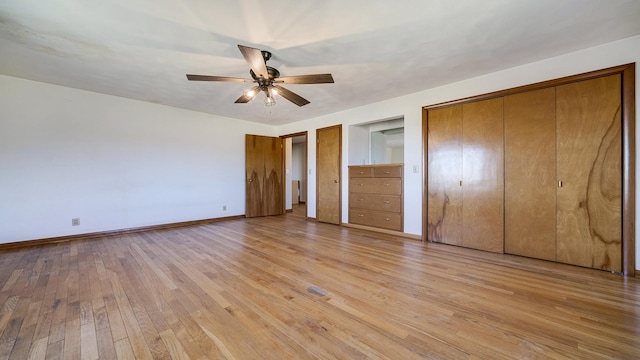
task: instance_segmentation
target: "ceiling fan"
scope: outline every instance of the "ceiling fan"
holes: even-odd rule
[[[187,74],[187,79],[193,81],[208,81],[241,82],[255,83],[257,84],[243,93],[234,103],[247,103],[253,99],[259,92],[265,92],[265,105],[270,106],[275,105],[275,96],[279,95],[299,106],[303,106],[310,103],[309,101],[297,94],[279,85],[280,84],[308,84],[335,83],[331,74],[320,74],[280,77],[279,71],[272,67],[266,65],[272,54],[268,51],[261,50],[254,48],[238,45],[240,51],[250,67],[250,74],[253,79],[205,75],[199,75]]]

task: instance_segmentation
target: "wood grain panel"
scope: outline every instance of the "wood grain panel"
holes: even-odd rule
[[[317,194],[316,198],[317,204],[317,212],[316,217],[318,221],[334,224],[340,224],[341,220],[341,143],[342,139],[341,132],[341,125],[338,125],[316,130],[317,141],[317,169],[316,173],[317,179]]]
[[[284,213],[283,184],[284,179],[283,170],[283,142],[281,138],[274,137],[263,146],[266,148],[264,154],[264,169],[265,167],[264,179],[265,179],[263,192],[266,206],[266,215],[280,215]]]
[[[373,167],[373,176],[379,178],[384,178],[389,177],[398,178],[402,177],[403,173],[402,175],[403,167],[401,166],[377,166]]]
[[[245,141],[246,183],[246,204],[245,213],[247,217],[278,215],[283,213],[282,162],[282,139],[274,137],[260,136],[247,134]]]
[[[369,166],[349,166],[349,177],[351,178],[355,178],[362,177],[367,178],[372,177],[373,173],[373,168]]]
[[[613,75],[557,87],[557,125],[558,179],[563,185],[558,191],[558,261],[611,271],[621,271],[621,88],[620,75]]]
[[[402,179],[394,178],[353,178],[349,184],[349,191],[356,193],[373,193],[389,195],[402,195]]]
[[[349,197],[349,206],[355,208],[375,210],[397,212],[401,212],[402,200],[400,196],[394,195],[363,194],[355,193],[351,193]]]
[[[427,116],[427,216],[427,241],[438,242],[456,245],[462,245],[462,189],[459,184],[462,179],[462,105],[428,111]]]
[[[353,208],[349,208],[349,222],[355,224],[378,227],[391,230],[402,231],[402,215],[399,213],[394,213],[361,209]]]
[[[505,253],[520,255],[549,260],[556,260],[556,168],[555,88],[550,88],[507,96],[504,99],[505,166]]]
[[[262,150],[263,142],[259,136],[246,134],[245,139],[245,156],[246,178],[246,198],[245,215],[248,217],[262,216],[264,207],[264,203],[262,191],[262,185],[264,181],[264,167]]]
[[[503,98],[498,98],[463,105],[463,204],[462,212],[463,218],[463,246],[495,252],[503,252],[504,245],[503,234],[504,163],[503,158]]]

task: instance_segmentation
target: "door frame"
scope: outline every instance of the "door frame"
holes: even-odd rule
[[[428,111],[434,109],[510,95],[528,91],[535,90],[611,75],[620,74],[622,82],[622,107],[621,111],[622,145],[622,232],[621,240],[622,254],[622,273],[626,276],[636,277],[635,234],[635,225],[636,207],[635,196],[636,192],[635,149],[635,113],[635,62],[622,65],[523,86],[435,104],[423,107],[422,122],[423,191],[422,196],[423,209],[422,214],[422,241],[426,241],[427,227],[427,211],[428,207],[426,194],[428,190]]]
[[[305,195],[308,197],[308,153],[309,146],[308,145],[308,131],[302,131],[304,132],[293,133],[279,136],[283,141],[283,145],[285,139],[290,138],[299,137],[303,136],[305,139],[305,155],[303,164],[303,185],[305,188]],[[284,213],[286,214],[286,191],[287,193],[286,181],[283,181],[283,186],[282,190],[283,196],[283,209],[285,209]],[[283,175],[286,171],[286,167],[287,151],[283,147],[283,165]],[[304,217],[307,218],[308,210],[308,201],[305,201],[305,212]],[[286,178],[286,173],[284,177]]]

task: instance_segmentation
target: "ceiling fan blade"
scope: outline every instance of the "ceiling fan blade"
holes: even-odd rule
[[[188,79],[188,80],[195,81],[212,81],[235,82],[254,82],[254,80],[250,79],[239,78],[233,77],[213,76],[207,75],[200,75],[188,74],[186,75]]]
[[[275,82],[279,83],[288,84],[310,84],[331,83],[335,83],[331,74],[314,74],[312,75],[307,75],[293,76],[283,77],[277,78]]]
[[[256,95],[260,92],[260,88],[259,86],[255,86],[250,89],[244,92],[243,95],[238,98],[235,102],[236,103],[247,103],[257,96]],[[253,95],[248,95],[253,91]]]
[[[274,85],[273,87],[277,90],[279,95],[299,106],[303,106],[310,103],[310,102],[297,94],[285,88],[278,85]]]
[[[265,79],[269,79],[269,75],[267,71],[266,65],[261,50],[254,48],[238,45],[238,47],[246,61],[257,77],[262,77]]]

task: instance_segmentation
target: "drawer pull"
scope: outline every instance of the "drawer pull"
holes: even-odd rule
[[[389,187],[391,185],[387,183],[388,184],[384,184],[385,187]]]
[[[385,218],[385,221],[390,221],[390,218]]]
[[[386,171],[383,173],[387,174],[390,174],[390,171]]]
[[[383,202],[386,204],[389,204],[390,202],[391,201],[387,200]]]
[[[357,186],[364,186],[364,184],[362,183],[358,183]]]
[[[362,171],[360,171],[359,174],[361,174],[361,175],[365,173]]]
[[[359,214],[356,216],[360,217],[364,217],[364,215],[363,214]]]
[[[358,201],[361,202],[365,200],[363,198],[359,198]]]

